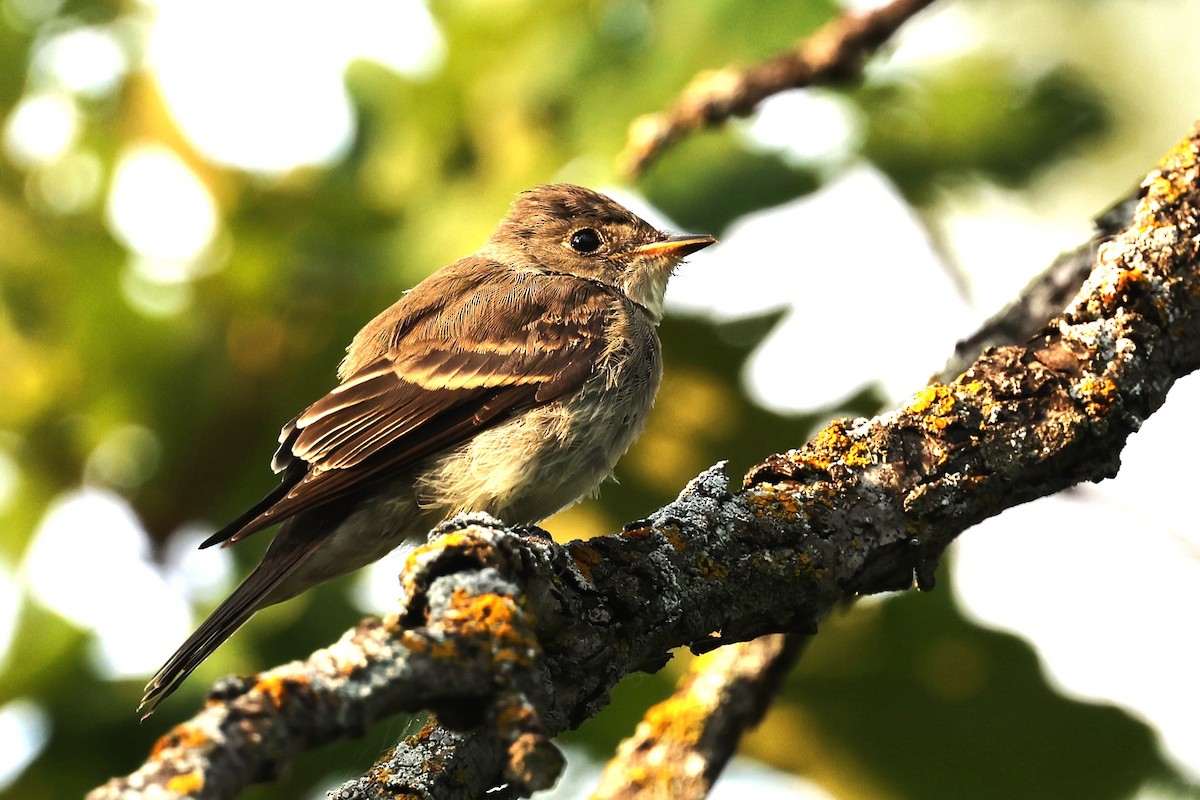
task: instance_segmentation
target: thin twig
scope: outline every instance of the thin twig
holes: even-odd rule
[[[845,83],[857,79],[867,58],[894,34],[903,23],[930,4],[934,0],[895,0],[889,4],[862,14],[843,12],[791,50],[783,52],[744,70],[731,67],[698,74],[668,111],[640,116],[631,124],[626,148],[618,159],[621,171],[633,178],[643,173],[650,163],[681,138],[704,127],[720,124],[733,117],[748,115],[767,97],[789,89],[813,85]]]

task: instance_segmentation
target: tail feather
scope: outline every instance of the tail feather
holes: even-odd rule
[[[263,561],[199,627],[167,661],[146,686],[138,711],[143,721],[152,715],[162,701],[171,695],[194,670],[258,610],[268,604],[268,596],[309,557],[321,540],[311,540],[305,544],[294,542],[292,547],[275,547],[280,544],[278,536]],[[281,531],[279,537],[287,532]]]
[[[211,535],[199,545],[202,550],[218,543],[235,541],[251,533],[282,521],[277,519],[260,520],[261,515],[283,498],[298,481],[298,477],[286,474],[284,480],[259,501],[225,526]],[[251,530],[244,530],[255,522],[260,522]]]

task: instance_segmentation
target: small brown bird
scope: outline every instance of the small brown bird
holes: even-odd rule
[[[355,335],[339,370],[340,384],[284,426],[271,467],[283,476],[279,487],[200,545],[230,544],[277,523],[283,523],[259,565],[171,657],[148,684],[140,707],[148,716],[210,654],[259,609],[287,599],[323,581],[365,566],[459,512],[484,511],[513,524],[538,522],[595,490],[643,428],[661,378],[661,354],[657,333],[667,281],[683,257],[715,242],[714,237],[666,235],[604,195],[574,185],[547,185],[522,193],[482,249],[433,273]]]

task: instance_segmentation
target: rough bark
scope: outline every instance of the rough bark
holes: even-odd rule
[[[606,767],[594,798],[704,798],[744,736],[757,723],[779,687],[779,679],[794,663],[807,637],[795,634],[776,634],[722,648],[725,657],[696,660],[669,699],[651,708],[633,735],[624,741]],[[1018,297],[957,345],[939,379],[949,381],[969,367],[986,347],[1009,345],[1025,341],[1055,317],[1075,295],[1094,266],[1098,248],[1132,221],[1138,198],[1131,194],[1095,220],[1095,235],[1086,243],[1057,257],[1050,267],[1026,286]],[[667,724],[682,719],[690,724]]]
[[[801,635],[775,634],[721,648],[697,659],[670,698],[650,708],[632,736],[622,742],[615,756],[606,766],[593,800],[703,800],[732,756],[743,732],[759,723],[786,674],[795,661],[808,638]]]
[[[1041,274],[1035,278],[1023,289],[1018,297],[986,321],[976,332],[957,343],[954,353],[940,375],[940,380],[950,380],[968,368],[986,347],[1015,344],[1026,341],[1058,314],[1077,293],[1094,266],[1099,247],[1129,225],[1136,210],[1138,196],[1132,192],[1094,220],[1095,231],[1092,238],[1073,250],[1062,254]]]
[[[408,560],[399,612],[382,622],[366,622],[328,650],[248,680],[222,683],[203,712],[164,736],[143,768],[94,791],[89,797],[231,797],[246,783],[271,776],[304,748],[361,731],[371,720],[398,710],[431,709],[440,719],[364,777],[341,788],[337,797],[478,796],[478,788],[504,785],[511,796],[551,784],[561,763],[548,737],[581,723],[605,705],[614,684],[630,672],[659,669],[679,645],[701,652],[775,632],[813,633],[831,607],[858,594],[931,584],[934,566],[947,545],[968,526],[1020,503],[1115,474],[1125,440],[1163,403],[1172,382],[1200,365],[1200,128],[1169,154],[1145,182],[1130,226],[1098,248],[1096,265],[1071,305],[1023,345],[988,349],[955,381],[925,387],[900,408],[875,418],[835,421],[802,447],[768,457],[733,491],[720,464],[700,475],[669,506],[613,535],[558,545],[535,532],[507,529],[494,520],[469,516],[446,525]],[[456,771],[455,788],[429,788],[447,770]]]

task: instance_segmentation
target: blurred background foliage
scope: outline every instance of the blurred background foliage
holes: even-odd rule
[[[6,122],[0,165],[0,615],[0,772],[6,797],[69,798],[140,763],[159,734],[197,709],[208,683],[223,674],[258,670],[326,644],[362,614],[348,580],[259,616],[203,667],[153,720],[138,726],[133,712],[146,676],[187,630],[141,631],[159,595],[135,597],[112,622],[156,643],[154,662],[117,670],[97,656],[97,631],[56,607],[43,587],[48,557],[91,605],[131,589],[107,559],[143,560],[199,618],[258,556],[265,540],[233,549],[234,566],[197,590],[180,567],[180,543],[227,520],[269,488],[268,460],[280,425],[332,385],[334,367],[352,334],[405,288],[482,242],[516,191],[554,179],[607,187],[621,182],[612,167],[634,116],[663,108],[697,71],[763,59],[821,25],[838,9],[834,2],[703,0],[430,0],[425,63],[403,69],[368,58],[346,57],[344,75],[351,124],[342,142],[282,167],[257,168],[199,142],[172,103],[152,47],[158,19],[173,6],[88,0],[0,0],[0,118]],[[1163,761],[1149,727],[1120,710],[1068,700],[1048,686],[1028,645],[965,622],[940,591],[871,603],[832,618],[789,681],[785,695],[742,751],[837,798],[1120,798],[1151,785],[1185,795],[1193,789]],[[1095,213],[1134,182],[1185,128],[1138,132],[1102,75],[1087,73],[1065,48],[1058,58],[997,45],[904,68],[870,68],[864,84],[835,93],[858,119],[858,132],[834,162],[798,159],[750,143],[740,125],[685,140],[633,187],[684,230],[721,234],[746,214],[812,193],[849,161],[869,161],[889,178],[938,240],[938,207],[961,186],[1026,189],[1055,166],[1103,151],[1134,151],[1085,201]],[[676,314],[662,324],[668,372],[653,421],[601,496],[546,523],[558,537],[606,533],[671,499],[691,476],[721,458],[736,475],[767,454],[797,444],[831,415],[871,414],[884,402],[865,374],[863,391],[809,413],[781,414],[756,405],[739,382],[742,363],[779,318],[770,312],[730,323]],[[257,121],[221,104],[226,84],[206,81],[256,16],[256,56],[240,69],[286,76],[284,46],[319,54],[361,34],[416,49],[411,29],[348,32],[341,4],[198,5],[192,92],[212,94],[210,120],[249,140]],[[305,756],[276,784],[253,789],[249,797],[309,797],[362,770],[410,724],[400,720],[381,724],[365,738]],[[85,487],[135,514],[125,527],[144,532],[150,547],[117,547],[106,518],[85,516],[34,569],[33,543],[50,507]],[[605,713],[564,740],[602,761],[650,703],[667,694],[682,657],[661,674],[628,680]],[[128,209],[117,185],[137,156],[153,178],[181,174],[184,201],[143,196]],[[1102,50],[1127,32],[1118,24],[1088,27],[1086,47]],[[948,2],[969,14],[1003,22],[1003,2]],[[1087,3],[1043,0],[1053,20],[1068,18]],[[328,15],[295,43],[289,17]],[[778,366],[803,377],[803,350],[829,342],[796,342],[797,361]],[[1149,16],[1172,4],[1124,4]],[[276,133],[280,152],[305,128]],[[271,90],[256,101],[272,109]]]

